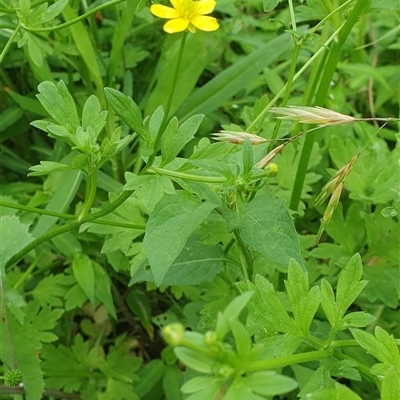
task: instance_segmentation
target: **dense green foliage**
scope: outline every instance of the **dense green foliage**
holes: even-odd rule
[[[400,322],[399,317],[400,279],[400,206],[399,145],[400,61],[398,0],[218,0],[212,16],[218,18],[219,30],[165,34],[161,20],[150,13],[150,2],[137,0],[57,1],[4,0],[0,2],[1,53],[0,166],[0,298],[1,302],[0,359],[0,399],[165,400],[241,400],[286,399],[397,400],[400,392]]]

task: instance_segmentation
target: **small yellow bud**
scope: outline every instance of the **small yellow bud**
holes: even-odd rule
[[[264,168],[265,174],[268,177],[274,177],[276,176],[279,169],[278,165],[274,163],[270,163],[272,164],[269,164]]]

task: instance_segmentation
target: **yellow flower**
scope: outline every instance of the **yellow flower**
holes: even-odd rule
[[[152,5],[150,9],[151,13],[158,17],[168,19],[170,20],[165,23],[163,29],[168,33],[175,33],[184,31],[187,29],[194,34],[197,28],[204,31],[214,31],[218,29],[219,25],[216,19],[212,17],[203,16],[212,12],[217,2],[213,0],[170,0],[170,2],[174,8],[161,5]]]

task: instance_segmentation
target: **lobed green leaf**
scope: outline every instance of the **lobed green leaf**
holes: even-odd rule
[[[245,205],[244,209],[244,213],[241,218],[239,227],[243,239],[246,243],[264,256],[267,261],[278,264],[282,267],[287,268],[289,262],[293,257],[304,269],[304,262],[301,254],[298,236],[291,217],[283,201],[275,197],[269,193],[265,193],[260,195]]]
[[[175,195],[165,194],[161,201],[157,204],[149,219],[146,229],[146,233],[143,242],[147,254],[156,285],[160,285],[173,262],[181,252],[189,236],[205,219],[216,206],[208,202],[203,202],[183,192],[178,192]]]
[[[76,129],[80,126],[80,122],[75,104],[75,103],[65,84],[63,81],[59,81],[57,85],[50,81],[46,81],[39,84],[38,89],[39,93],[37,97],[44,108],[56,122],[58,124],[65,128],[69,133],[75,133]]]
[[[146,137],[143,124],[141,112],[135,102],[129,97],[115,89],[109,88],[105,88],[104,90],[106,98],[109,103],[117,115],[119,115],[124,122],[130,129],[138,134],[141,138],[146,140]]]

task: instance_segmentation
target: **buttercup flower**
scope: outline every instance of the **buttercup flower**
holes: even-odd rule
[[[157,4],[158,5],[152,5],[150,9],[151,13],[160,18],[169,19],[169,21],[165,23],[163,28],[166,33],[175,33],[184,31],[187,29],[194,34],[197,28],[204,31],[214,31],[218,29],[219,25],[216,19],[205,15],[205,14],[209,14],[213,11],[217,1],[211,0],[169,0],[173,7],[173,8]]]

